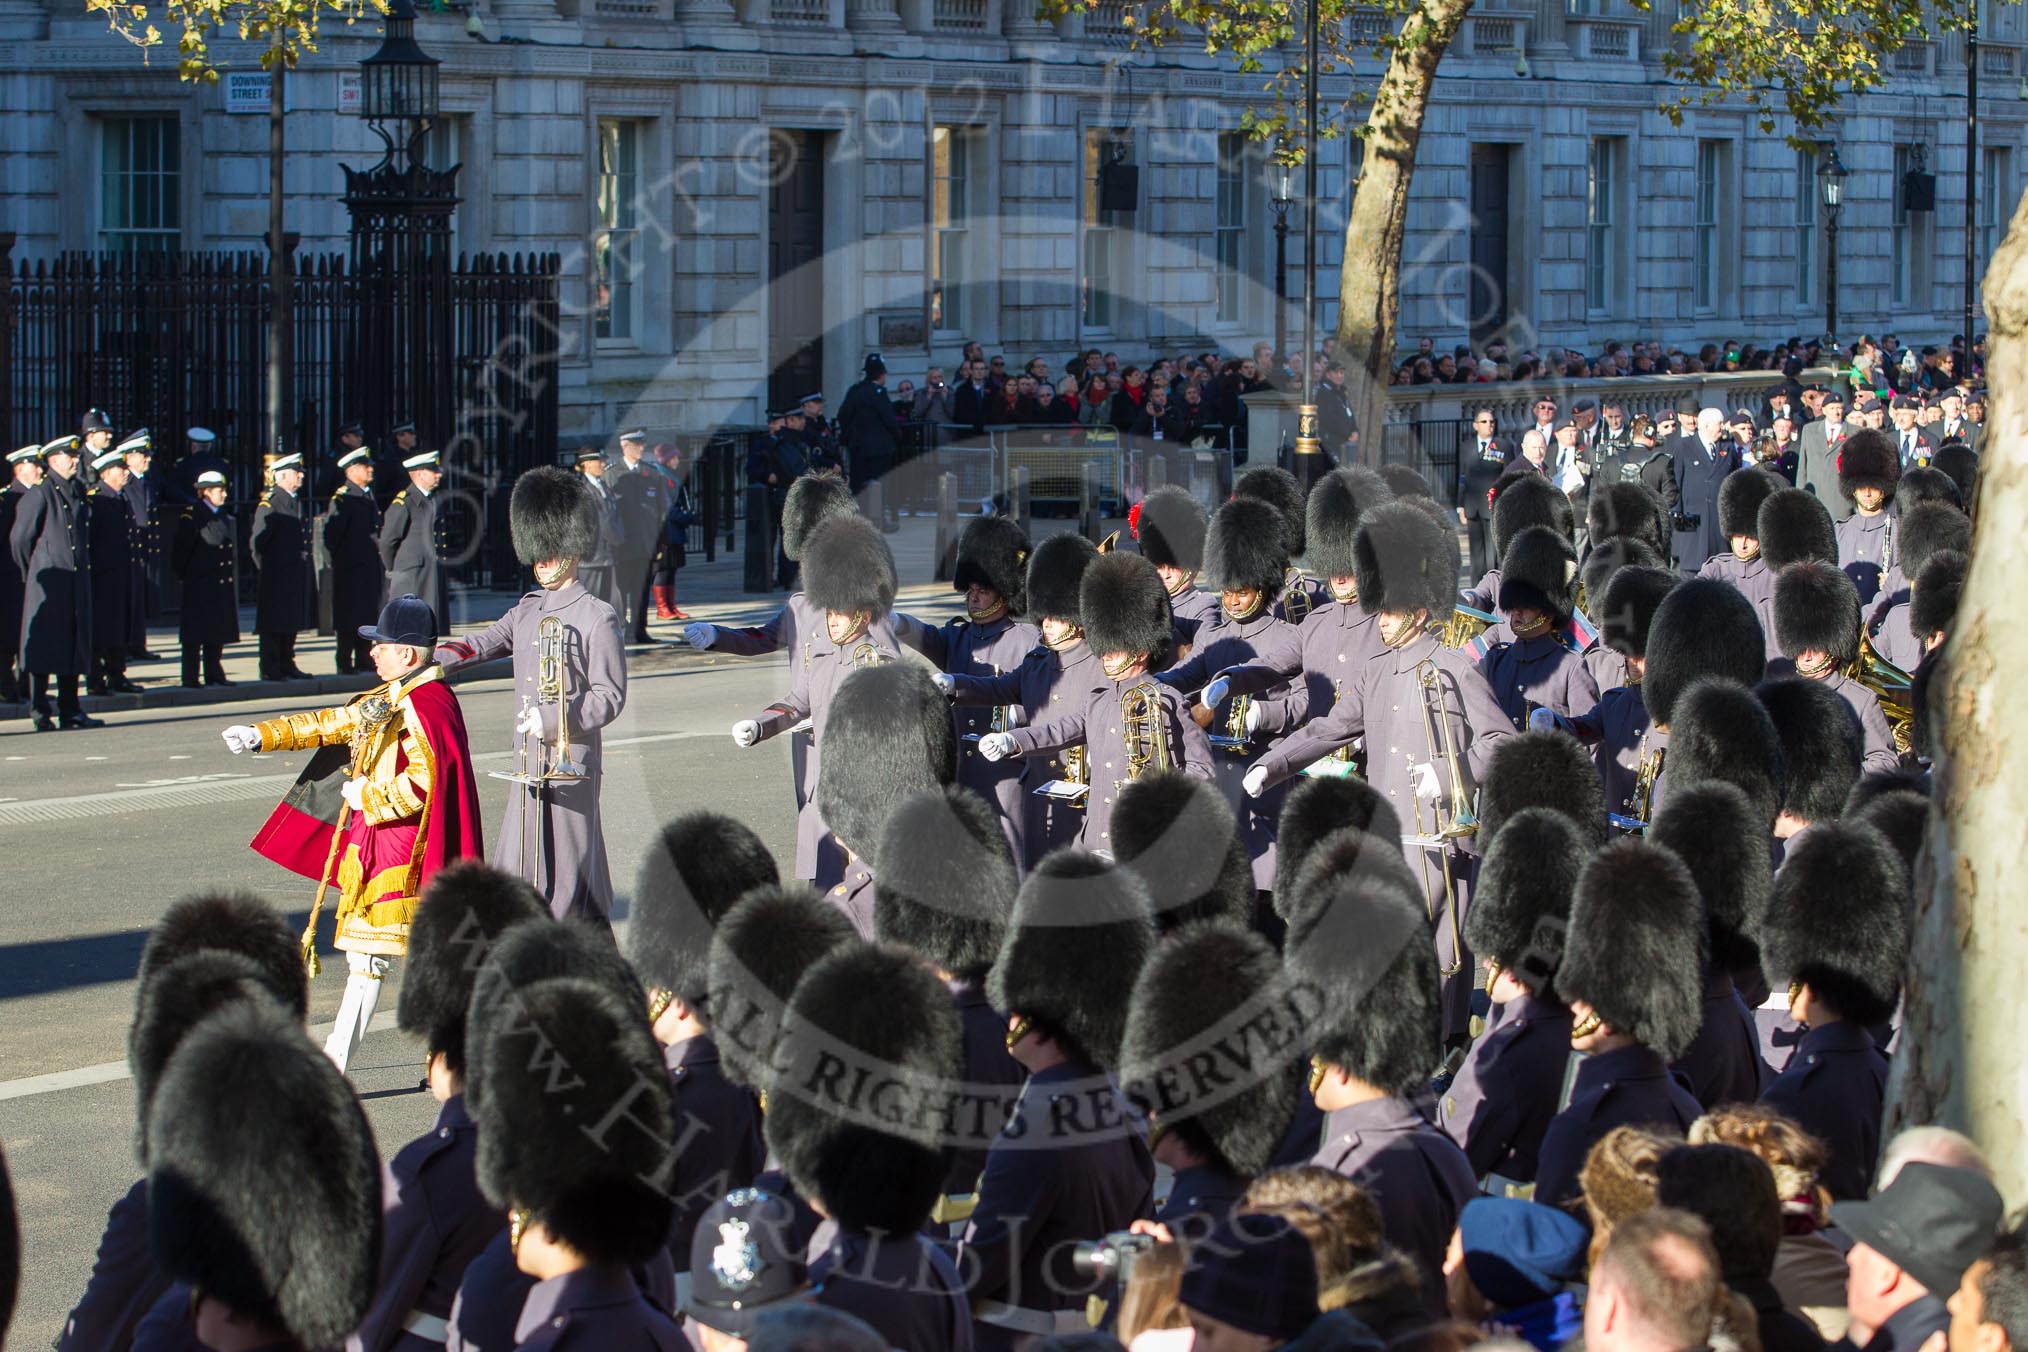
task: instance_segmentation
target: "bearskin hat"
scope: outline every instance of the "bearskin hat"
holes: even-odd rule
[[[1759,618],[1752,603],[1732,584],[1716,579],[1692,578],[1672,588],[1655,609],[1649,630],[1643,690],[1644,704],[1655,724],[1667,729],[1672,724],[1676,700],[1692,681],[1708,676],[1720,676],[1749,687],[1760,679],[1766,663],[1766,646]]]
[[[1891,502],[1901,473],[1900,454],[1891,436],[1885,430],[1866,428],[1852,433],[1840,445],[1837,458],[1839,488],[1848,501],[1854,501],[1857,488],[1868,487],[1880,489]]]
[[[1589,537],[1595,545],[1607,539],[1620,538],[1634,539],[1658,554],[1665,552],[1669,538],[1666,511],[1659,495],[1639,479],[1597,483],[1590,491],[1586,514]]]
[[[1746,795],[1762,836],[1770,830],[1785,796],[1788,774],[1781,741],[1769,713],[1748,687],[1726,678],[1711,677],[1695,681],[1678,700],[1666,752],[1667,780],[1671,796],[1680,788],[1714,782],[1730,784]]]
[[[1663,557],[1644,543],[1628,537],[1614,537],[1596,543],[1583,560],[1580,570],[1580,578],[1586,600],[1587,615],[1595,615],[1611,579],[1624,568],[1637,567],[1659,568],[1664,566]]]
[[[1508,473],[1496,487],[1493,505],[1493,534],[1496,556],[1504,560],[1508,545],[1524,528],[1542,525],[1567,537],[1575,537],[1575,509],[1568,496],[1546,476],[1532,471]]]
[[[1930,467],[1949,477],[1958,489],[1960,500],[1968,514],[1975,509],[1980,470],[1980,455],[1963,443],[1949,442],[1939,447],[1931,458]]]
[[[1013,854],[995,808],[975,792],[956,785],[923,791],[901,802],[889,817],[878,853],[882,865],[876,873],[873,922],[876,938],[913,950],[941,970],[968,980],[981,979],[998,955],[1019,886]]]
[[[1302,1008],[1316,1009],[1309,1047],[1317,1059],[1339,1068],[1390,1095],[1408,1097],[1424,1089],[1442,1057],[1439,978],[1430,924],[1421,899],[1383,874],[1363,868],[1316,882],[1321,904],[1311,906],[1311,923],[1301,933],[1292,924],[1284,951],[1285,966]]]
[[[1298,776],[1285,797],[1277,820],[1274,891],[1277,897],[1292,893],[1297,877],[1312,850],[1328,836],[1350,827],[1383,840],[1399,841],[1401,826],[1395,810],[1364,778],[1349,776]]]
[[[1786,486],[1784,478],[1757,467],[1746,467],[1730,473],[1720,484],[1718,498],[1718,519],[1720,535],[1726,539],[1742,536],[1757,538],[1759,515],[1762,504],[1772,495]]]
[[[1964,511],[1965,505],[1956,481],[1932,465],[1906,468],[1896,489],[1896,499],[1905,515],[1913,506],[1929,503],[1939,503]]]
[[[806,543],[818,525],[835,516],[858,515],[858,507],[844,478],[831,470],[802,474],[790,485],[785,495],[780,530],[781,550],[790,561],[799,561]]]
[[[1354,576],[1357,580],[1361,610],[1368,614],[1390,611],[1408,612],[1427,607],[1432,628],[1443,625],[1455,610],[1460,549],[1454,529],[1448,529],[1434,517],[1400,500],[1372,508],[1364,517],[1354,538]]]
[[[1861,789],[1867,781],[1862,780],[1848,797],[1843,819],[1848,822],[1873,828],[1892,846],[1908,872],[1909,886],[1913,889],[1917,861],[1925,838],[1931,803],[1926,794],[1906,788],[1893,788],[1860,801]],[[1867,778],[1894,780],[1892,776],[1880,775]]]
[[[860,515],[837,515],[824,520],[806,537],[802,566],[805,597],[817,610],[847,613],[868,609],[878,619],[891,611],[899,582],[892,554],[879,529]]]
[[[1208,514],[1198,500],[1179,487],[1165,486],[1149,491],[1138,505],[1133,529],[1142,555],[1150,564],[1180,568],[1193,573],[1202,567]]]
[[[1682,580],[1677,571],[1657,565],[1628,566],[1613,573],[1602,592],[1593,592],[1592,615],[1607,646],[1626,657],[1645,658],[1654,619],[1662,603]]]
[[[1354,827],[1344,827],[1324,837],[1305,855],[1290,887],[1276,892],[1272,900],[1277,913],[1286,923],[1285,949],[1303,940],[1332,918],[1331,913],[1353,883],[1373,882],[1421,898],[1421,884],[1403,855],[1400,836],[1383,837]]]
[[[1905,577],[1916,578],[1931,558],[1941,551],[1954,551],[1969,555],[1972,543],[1972,522],[1962,511],[1942,503],[1932,502],[1910,506],[1904,497],[1901,508],[1898,535],[1900,564]]]
[[[1087,645],[1094,654],[1164,652],[1172,639],[1172,616],[1167,590],[1147,557],[1115,552],[1096,557],[1086,569],[1078,592]]]
[[[1807,649],[1828,653],[1841,667],[1856,659],[1860,646],[1861,601],[1852,579],[1834,565],[1805,561],[1782,569],[1774,585],[1774,608],[1777,645],[1782,653],[1793,662]]]
[[[798,981],[817,961],[857,938],[850,918],[805,884],[762,887],[746,895],[721,919],[711,940],[707,998],[723,1069],[734,1082],[759,1091],[768,1088],[768,1067],[779,1035],[782,1015]]]
[[[1969,569],[1969,559],[1965,554],[1946,550],[1933,555],[1921,572],[1913,578],[1908,615],[1911,634],[1919,640],[1926,641],[1936,634],[1947,632],[1960,604]]]
[[[853,670],[837,688],[828,711],[816,795],[818,809],[838,840],[880,872],[880,851],[889,818],[903,801],[918,793],[951,783],[956,777],[956,739],[948,702],[939,694],[928,666],[914,661],[895,661]]]
[[[1080,624],[1080,586],[1085,570],[1097,555],[1097,549],[1088,539],[1074,531],[1062,531],[1042,539],[1030,555],[1025,583],[1028,611],[1036,620],[1055,619]]]
[[[1827,508],[1810,491],[1794,488],[1779,488],[1762,503],[1757,519],[1757,537],[1761,557],[1768,567],[1777,571],[1792,563],[1811,560],[1836,564],[1838,559],[1836,529]]]
[[[920,1102],[939,1102],[963,1080],[962,1021],[942,981],[919,957],[898,948],[854,941],[815,964],[796,986],[783,1021],[765,1123],[766,1142],[791,1182],[848,1231],[909,1235],[923,1227],[943,1188],[944,1166],[936,1113],[879,1114],[861,1097],[856,1075],[870,1075],[877,1095],[883,1083]],[[824,1068],[846,1061],[850,1097],[830,1089],[841,1079]]]
[[[513,926],[550,919],[548,904],[527,882],[472,858],[454,863],[430,877],[411,921],[408,943],[408,968],[396,1006],[397,1026],[404,1032],[423,1039],[427,1052],[442,1052],[449,1070],[462,1075],[466,1062],[466,1020],[476,975],[493,945]],[[636,901],[634,930],[638,932],[639,905]]]
[[[290,992],[275,990],[257,964],[242,954],[220,949],[197,949],[156,970],[137,990],[134,1019],[129,1029],[127,1061],[134,1084],[137,1109],[136,1157],[145,1168],[149,1157],[147,1133],[149,1107],[165,1067],[192,1028],[220,1009],[242,1001],[268,1004],[301,1024],[302,1014],[285,1006]]]
[[[1026,570],[1030,552],[1028,536],[1018,523],[1004,516],[981,516],[968,522],[959,536],[952,588],[960,592],[975,584],[996,592],[1006,600],[1009,614],[1017,617],[1026,613]]]
[[[1909,884],[1904,862],[1878,830],[1854,823],[1834,822],[1816,825],[1793,842],[1776,877],[1764,923],[1763,947],[1768,975],[1776,981],[1808,982],[1816,996],[1847,1020],[1864,1026],[1883,1022],[1894,1015],[1908,943]]]
[[[1307,562],[1320,577],[1351,577],[1354,573],[1354,540],[1362,515],[1373,507],[1393,499],[1395,494],[1382,477],[1367,468],[1354,466],[1335,469],[1314,484],[1305,509]]]
[[[512,1019],[514,993],[541,980],[565,977],[586,980],[624,994],[624,998],[645,1011],[647,996],[634,970],[620,954],[608,931],[583,922],[549,920],[514,924],[496,939],[472,980],[465,1030],[465,1096],[468,1110],[476,1115],[488,1092],[486,1068],[478,1053],[492,1023]]]
[[[1524,807],[1507,818],[1485,852],[1471,904],[1464,919],[1463,934],[1471,952],[1510,970],[1542,998],[1557,999],[1553,981],[1564,949],[1571,904],[1583,864],[1598,843],[1563,812],[1547,807]]]
[[[1771,883],[1766,820],[1742,790],[1727,782],[1710,780],[1698,783],[1673,785],[1649,825],[1645,839],[1674,852],[1688,868],[1702,897],[1712,966],[1726,972],[1759,969],[1758,934]]]
[[[1863,756],[1863,735],[1856,713],[1837,692],[1821,682],[1793,677],[1761,683],[1754,693],[1768,713],[1780,743],[1787,772],[1782,810],[1801,821],[1816,823],[1835,819],[1842,811],[1847,796],[1858,779]]]
[[[143,949],[137,972],[137,982],[144,986],[155,972],[189,953],[211,949],[235,952],[251,960],[261,971],[264,984],[299,1021],[308,1015],[308,982],[299,940],[276,910],[257,895],[242,890],[195,894],[175,902],[155,925]]]
[[[643,1004],[602,982],[562,977],[537,981],[513,992],[514,1018],[488,1020],[484,1038],[471,1052],[485,1067],[488,1094],[474,1115],[478,1130],[476,1177],[481,1193],[496,1207],[520,1206],[562,1243],[592,1262],[629,1265],[645,1262],[666,1244],[675,1212],[669,1186],[678,1136],[672,1085]]]
[[[1550,807],[1568,816],[1591,846],[1603,845],[1608,831],[1600,777],[1590,754],[1576,738],[1563,731],[1529,731],[1499,741],[1481,782],[1478,809],[1480,830],[1492,840],[1509,816],[1527,807]]]
[[[1660,845],[1629,837],[1612,843],[1592,857],[1582,870],[1573,902],[1566,946],[1555,984],[1564,999],[1587,1004],[1615,1031],[1627,1033],[1671,1062],[1680,1059],[1702,1027],[1707,942],[1697,882],[1680,859]]]
[[[1526,605],[1548,612],[1554,625],[1567,621],[1576,609],[1577,561],[1575,548],[1569,538],[1545,527],[1527,527],[1514,536],[1501,556],[1500,586],[1497,601],[1503,611]]]
[[[1273,507],[1282,520],[1287,555],[1292,559],[1302,557],[1306,546],[1305,495],[1301,486],[1292,473],[1277,466],[1265,465],[1250,468],[1239,475],[1233,486],[1233,497],[1259,500]]]
[[[1194,920],[1222,917],[1246,923],[1252,913],[1255,889],[1248,853],[1229,804],[1215,784],[1172,770],[1139,778],[1121,786],[1110,828],[1110,843],[1117,862],[1140,877],[1152,901],[1157,928],[1166,934]]]
[[[1396,498],[1420,497],[1433,499],[1434,495],[1426,477],[1413,466],[1402,463],[1385,463],[1378,468],[1379,475]]]
[[[510,532],[516,557],[525,566],[554,560],[582,559],[594,552],[600,537],[599,509],[593,491],[582,475],[553,466],[538,466],[519,475],[510,497]]]
[[[1170,936],[1145,964],[1130,996],[1120,1078],[1127,1095],[1163,1129],[1175,1133],[1240,1176],[1250,1177],[1269,1169],[1297,1110],[1299,1084],[1287,1071],[1305,1052],[1295,1041],[1249,1065],[1245,1083],[1225,1089],[1192,1088],[1185,1067],[1220,1038],[1258,1016],[1290,1009],[1287,981],[1274,946],[1239,920],[1208,920],[1189,925]]]
[[[1215,591],[1252,588],[1271,593],[1281,588],[1289,561],[1280,517],[1273,506],[1256,498],[1236,497],[1219,507],[1210,520],[1205,546],[1204,586]]]
[[[707,993],[711,937],[718,923],[740,898],[756,888],[779,883],[777,864],[759,837],[745,823],[713,811],[696,811],[667,822],[644,852],[637,872],[625,952],[645,985],[675,995],[693,1008],[703,1004]]]
[[[1110,1070],[1118,1065],[1126,1013],[1118,993],[1135,979],[1157,940],[1147,889],[1135,873],[1080,850],[1065,847],[1045,856],[1022,884],[1003,945],[987,979],[987,996],[994,1009],[1029,1019],[1065,1047],[1067,1054],[1095,1069]]]
[[[337,1347],[364,1317],[376,1292],[382,1237],[382,1187],[379,1155],[363,1110],[344,1076],[306,1037],[299,1022],[269,1000],[233,1000],[192,1028],[163,1074],[150,1106],[149,1242],[157,1268],[248,1315],[280,1325],[302,1347]]]

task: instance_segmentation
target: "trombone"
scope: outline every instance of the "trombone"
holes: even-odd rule
[[[1463,769],[1444,688],[1444,673],[1431,658],[1425,658],[1413,668],[1423,713],[1427,764],[1436,765],[1440,756],[1450,784],[1448,798],[1441,794],[1431,805],[1426,824],[1423,798],[1415,797],[1415,833],[1403,841],[1422,848],[1422,871],[1426,899],[1433,900],[1429,871],[1432,851],[1442,872],[1442,897],[1448,913],[1452,940],[1452,961],[1439,969],[1447,979],[1462,969],[1464,948],[1455,879],[1450,866],[1449,848],[1453,842],[1475,835],[1479,824],[1466,791]]]
[[[531,791],[532,802],[524,804],[517,853],[517,873],[540,887],[548,786],[552,783],[584,780],[589,774],[572,756],[567,710],[568,692],[567,632],[560,616],[545,616],[538,625],[536,647],[536,696],[522,698],[521,711],[524,716],[533,706],[554,707],[556,731],[554,743],[544,744],[539,734],[523,734],[517,743],[515,771],[490,771],[491,777],[507,780]]]
[[[1150,679],[1136,684],[1121,695],[1121,729],[1126,747],[1127,779],[1138,780],[1145,774],[1167,772],[1174,764],[1159,686]]]

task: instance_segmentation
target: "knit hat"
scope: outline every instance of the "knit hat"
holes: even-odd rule
[[[1466,1269],[1474,1287],[1498,1309],[1519,1309],[1554,1296],[1566,1283],[1583,1280],[1589,1233],[1585,1225],[1567,1212],[1531,1201],[1497,1196],[1479,1196],[1467,1202],[1459,1215],[1458,1232]]]
[[[1283,1342],[1296,1338],[1318,1318],[1316,1262],[1310,1241],[1283,1216],[1245,1213],[1229,1217],[1202,1241],[1191,1246],[1177,1299],[1183,1306],[1232,1327]]]

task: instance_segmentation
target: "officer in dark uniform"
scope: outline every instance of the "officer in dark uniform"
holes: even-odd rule
[[[1460,453],[1460,466],[1455,499],[1459,523],[1465,527],[1468,535],[1470,576],[1477,579],[1498,562],[1489,547],[1492,516],[1491,493],[1509,458],[1507,444],[1496,436],[1497,420],[1491,408],[1480,408],[1473,414],[1472,437],[1463,444]]]
[[[1585,863],[1572,904],[1570,927],[1555,982],[1575,1015],[1570,1044],[1585,1057],[1577,1069],[1568,1104],[1549,1125],[1539,1153],[1535,1201],[1562,1207],[1578,1196],[1578,1175],[1592,1146],[1616,1125],[1640,1125],[1684,1133],[1703,1108],[1666,1067],[1690,1046],[1702,1022],[1706,941],[1695,879],[1673,853],[1639,839],[1623,839],[1608,846]]]
[[[294,653],[299,631],[317,627],[316,577],[312,556],[311,514],[303,493],[305,474],[300,453],[273,458],[268,467],[273,482],[255,511],[248,547],[258,574],[255,628],[260,648],[260,678],[266,680],[309,679],[309,674],[296,665]]]
[[[865,379],[851,386],[842,402],[838,418],[838,431],[850,461],[850,480],[854,495],[863,495],[867,485],[884,479],[895,467],[902,430],[894,406],[885,389],[887,369],[881,355],[874,353],[867,355],[864,365]],[[884,492],[884,530],[898,530],[895,507]]]
[[[198,502],[197,480],[203,474],[216,472],[229,486],[231,467],[215,450],[216,434],[203,426],[193,426],[186,431],[186,451],[172,468],[161,486],[164,498],[174,506],[191,507]]]
[[[612,490],[605,481],[607,463],[603,447],[587,446],[576,452],[571,462],[593,491],[599,523],[598,535],[593,547],[579,562],[579,580],[588,594],[610,604],[617,613],[624,615],[625,607],[617,574],[617,561],[626,545],[623,522]],[[660,523],[658,519],[654,527],[659,535]]]
[[[811,469],[830,469],[845,473],[848,469],[836,430],[826,418],[823,411],[824,396],[820,392],[804,395],[797,403],[798,412],[790,417],[800,416],[802,436],[807,446]]]
[[[621,462],[608,475],[614,511],[619,523],[616,580],[626,608],[621,615],[631,643],[651,642],[647,624],[652,566],[665,537],[665,521],[669,513],[672,490],[668,476],[659,464],[644,458],[647,432],[638,426],[620,433]]]
[[[1821,821],[1791,840],[1774,884],[1762,931],[1767,971],[1778,982],[1786,982],[1789,1013],[1807,1029],[1786,1069],[1767,1088],[1760,1101],[1791,1118],[1826,1145],[1830,1157],[1819,1178],[1835,1200],[1867,1196],[1881,1147],[1880,1126],[1888,1066],[1871,1029],[1894,1015],[1907,948],[1908,876],[1893,848],[1875,829],[1854,823]]]
[[[201,685],[230,686],[221,661],[225,645],[239,641],[239,612],[234,561],[235,534],[233,516],[224,509],[228,492],[224,474],[207,470],[197,479],[198,504],[182,510],[171,552],[171,566],[184,585],[179,631],[182,659],[182,685],[193,689]]]
[[[389,429],[389,442],[392,448],[391,454],[386,457],[390,463],[390,473],[375,476],[391,484],[400,484],[404,478],[399,468],[403,461],[417,453],[419,438],[414,420],[404,418]],[[358,435],[358,425],[354,424],[355,434]],[[355,444],[364,444],[363,437]]]
[[[440,454],[426,450],[401,461],[410,482],[392,497],[382,517],[378,545],[379,559],[387,577],[388,596],[414,595],[431,604],[440,632],[448,633],[451,627],[448,577],[443,562],[446,527],[442,521],[436,491],[442,479]]]
[[[11,703],[19,701],[22,689],[18,660],[20,650],[25,579],[10,548],[0,549],[0,702]],[[18,509],[27,494],[42,479],[41,448],[39,444],[20,447],[6,455],[8,478],[0,487],[0,540],[10,540]]]
[[[345,481],[332,497],[324,531],[324,541],[331,563],[334,628],[336,632],[336,670],[341,675],[370,669],[370,642],[359,637],[358,630],[375,622],[387,580],[379,549],[382,521],[381,507],[370,489],[376,474],[372,450],[362,445],[341,455],[337,466]]]
[[[355,420],[342,425],[337,432],[337,443],[326,462],[335,469],[337,464],[356,450],[364,448],[366,444],[363,424]],[[342,475],[338,482],[329,482],[319,487],[327,487],[334,492],[342,483]],[[398,471],[399,458],[399,454],[391,458],[391,468]],[[387,477],[391,482],[400,480],[399,472],[391,472]]]
[[[693,1256],[681,1308],[688,1320],[726,1339],[743,1339],[754,1332],[761,1314],[801,1303],[808,1300],[809,1285],[802,1250],[789,1242],[794,1209],[788,1199],[754,1186],[734,1189],[706,1210],[688,1241]]]
[[[767,490],[773,538],[778,542],[775,569],[776,586],[786,590],[795,590],[798,570],[795,550],[784,526],[784,512],[790,487],[809,472],[810,464],[799,432],[791,432],[789,412],[777,412],[769,415],[768,432],[751,442],[746,465],[748,485],[764,485]],[[800,427],[800,412],[795,414],[795,423]]]
[[[126,665],[130,654],[145,638],[145,577],[142,558],[143,538],[124,492],[129,474],[124,453],[115,448],[102,451],[93,461],[92,469],[100,476],[87,501],[92,592],[93,664],[88,686],[92,693],[140,693],[141,687],[127,678]]]
[[[158,499],[156,483],[150,473],[152,462],[152,437],[147,429],[139,429],[121,441],[117,448],[123,453],[128,474],[122,494],[129,506],[139,533],[141,566],[143,571],[143,608],[137,620],[138,643],[128,653],[130,660],[152,660],[154,655],[147,650],[146,639],[147,620],[158,613],[162,586],[162,571],[165,566],[161,524],[157,517]]]
[[[102,721],[82,713],[77,684],[89,672],[94,641],[86,495],[79,469],[79,437],[67,435],[40,448],[45,477],[20,500],[10,538],[13,561],[24,580],[20,656],[34,703],[35,730],[65,729],[99,727]]]

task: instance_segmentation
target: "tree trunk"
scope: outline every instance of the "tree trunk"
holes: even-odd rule
[[[1948,661],[1933,684],[1935,769],[1934,810],[1918,874],[1902,1032],[1888,1087],[1886,1131],[1929,1122],[1955,1127],[1976,1138],[1992,1162],[2001,1194],[2018,1200],[2028,1192],[2028,1065],[2024,1063],[2022,1001],[2028,989],[2028,915],[2019,878],[2028,808],[2028,777],[2018,771],[2028,750],[2028,712],[2020,701],[2019,673],[2028,667],[2028,629],[2020,624],[2019,580],[2028,570],[2028,540],[2018,527],[2028,512],[2023,438],[2028,436],[2028,199],[2023,199],[1986,275],[1984,292],[1990,337],[1987,372],[1991,403],[1983,442],[1976,553],[1951,633]]]
[[[1339,356],[1354,374],[1348,381],[1359,438],[1359,460],[1374,467],[1381,463],[1384,450],[1386,394],[1391,378],[1403,247],[1410,189],[1422,126],[1440,62],[1471,7],[1472,0],[1424,0],[1409,15],[1377,89],[1368,119],[1360,174],[1352,198],[1341,270],[1337,342]]]

